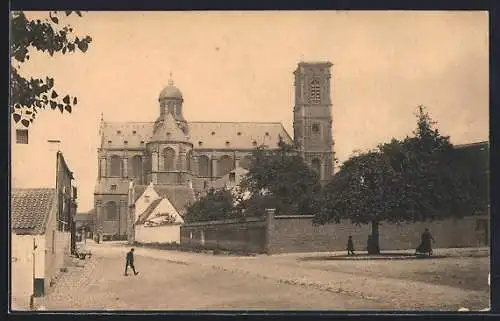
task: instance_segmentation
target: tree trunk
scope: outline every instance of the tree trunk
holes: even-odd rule
[[[372,232],[372,239],[371,237],[372,242],[371,246],[369,246],[368,250],[368,254],[380,254],[379,239],[379,222],[375,220],[371,222]]]

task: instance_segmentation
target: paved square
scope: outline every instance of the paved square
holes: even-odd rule
[[[123,243],[92,245],[93,257],[82,267],[72,267],[64,274],[49,294],[37,303],[49,310],[214,310],[222,309],[339,310],[457,310],[461,307],[478,310],[489,306],[489,291],[487,280],[489,265],[489,257],[452,257],[432,260],[360,261],[303,260],[304,256],[315,256],[310,254],[246,257],[217,256],[142,248],[136,248],[136,267],[140,275],[124,277],[124,256],[128,249]]]

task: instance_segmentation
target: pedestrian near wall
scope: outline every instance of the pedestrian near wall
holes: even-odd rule
[[[126,259],[125,276],[129,275],[127,273],[127,272],[129,265],[132,269],[135,276],[136,274],[137,276],[138,272],[136,272],[134,264],[134,248],[130,248],[132,249],[128,252],[127,251]]]
[[[350,236],[348,237],[347,248],[348,256],[355,255],[354,252],[354,247],[353,243],[352,236]]]

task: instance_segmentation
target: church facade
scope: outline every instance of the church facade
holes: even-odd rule
[[[318,173],[322,182],[326,182],[333,174],[332,104],[330,90],[331,62],[300,62],[295,71],[295,105],[293,109],[293,120],[294,140],[280,122],[189,122],[183,117],[184,97],[171,79],[159,96],[159,115],[155,122],[106,122],[102,120],[100,129],[101,145],[98,151],[98,176],[94,192],[94,204],[96,211],[96,229],[98,233],[109,236],[114,235],[127,236],[128,194],[131,179],[138,190],[152,183],[165,191],[165,195],[177,208],[179,213],[183,213],[186,205],[211,186],[212,182],[224,176],[237,167],[248,168],[252,151],[260,145],[275,149],[280,138],[287,143],[295,145],[307,164]]]

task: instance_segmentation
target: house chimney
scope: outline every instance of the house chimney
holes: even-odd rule
[[[47,140],[47,141],[49,145],[49,151],[53,152],[57,152],[61,150],[60,149],[61,141],[59,140]]]

